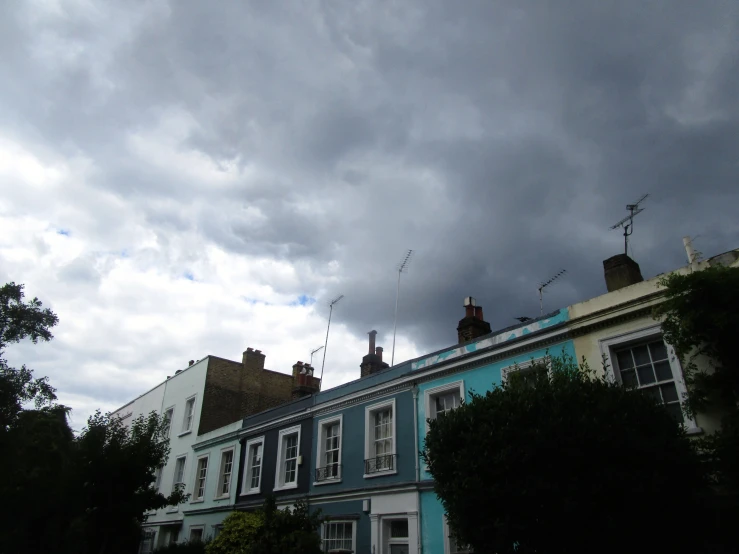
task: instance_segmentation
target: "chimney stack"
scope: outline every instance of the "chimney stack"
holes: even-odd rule
[[[242,362],[246,369],[257,370],[263,370],[265,362],[266,355],[259,350],[255,350],[249,346],[243,354],[242,358]]]
[[[377,331],[373,330],[368,333],[369,337],[369,349],[368,354],[364,356],[360,365],[360,376],[364,377],[378,372],[389,367],[389,365],[382,360],[383,347],[375,347]]]
[[[605,279],[608,292],[614,291],[644,281],[638,264],[626,254],[619,254],[603,261]]]
[[[490,324],[483,319],[483,311],[481,306],[477,306],[474,297],[467,297],[464,299],[465,317],[459,323],[457,328],[458,334],[458,343],[462,344],[476,339],[491,332]]]
[[[303,364],[302,360],[293,365],[293,379],[292,398],[295,399],[317,393],[319,390],[320,380],[314,376],[314,368],[307,364]]]

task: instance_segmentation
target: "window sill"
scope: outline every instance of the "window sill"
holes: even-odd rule
[[[365,479],[385,476],[397,474],[397,470],[385,470],[369,474],[364,474],[363,476]]]
[[[168,508],[166,511],[166,513],[176,513],[179,511],[179,507],[175,507],[173,508]]]
[[[190,501],[190,504],[204,503],[204,498],[199,498],[201,499],[195,499]]]
[[[246,496],[260,494],[260,489],[255,489],[251,490],[244,492],[241,493],[240,496]]]
[[[178,434],[178,438],[190,434],[192,432],[191,428],[190,430],[184,431]]]
[[[297,482],[293,483],[292,483],[281,486],[278,486],[273,489],[273,493],[274,492],[285,490],[296,489],[298,485],[297,486]]]
[[[314,486],[318,486],[334,484],[338,484],[342,483],[342,479],[324,479],[326,480],[318,481],[314,481],[313,484]]]
[[[230,493],[226,495],[217,496],[213,498],[214,501],[227,500],[230,498]]]
[[[689,427],[684,430],[686,430],[686,434],[690,436],[702,434],[704,432],[702,428],[697,426],[695,427]]]

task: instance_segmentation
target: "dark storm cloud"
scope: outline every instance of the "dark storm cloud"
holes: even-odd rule
[[[732,223],[738,203],[739,103],[738,3],[718,0],[705,2],[381,2],[233,3],[170,2],[136,18],[127,2],[111,9],[111,17],[68,17],[35,24],[21,8],[1,19],[5,70],[0,122],[15,134],[87,154],[99,168],[95,185],[139,206],[151,226],[164,232],[196,231],[229,251],[300,261],[320,273],[332,259],[341,265],[341,281],[325,294],[347,294],[337,316],[359,336],[374,326],[390,340],[396,278],[393,268],[407,247],[418,253],[402,285],[401,327],[423,350],[453,343],[463,295],[477,296],[494,328],[509,325],[517,315],[537,316],[536,286],[564,266],[569,272],[546,296],[547,309],[557,308],[604,292],[601,260],[621,251],[622,237],[607,227],[625,215],[624,205],[649,191],[647,211],[639,217],[633,239],[635,256],[647,277],[683,264],[682,235],[701,235],[698,248],[708,255],[739,246],[739,229]],[[217,165],[237,167],[241,176],[221,186],[200,183],[197,175],[173,175],[170,167],[155,168],[130,155],[130,138],[154,132],[168,112],[189,121],[173,151],[200,153]],[[42,41],[78,52],[66,64],[46,65],[35,47]]]

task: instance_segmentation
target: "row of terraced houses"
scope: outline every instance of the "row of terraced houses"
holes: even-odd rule
[[[156,411],[168,417],[171,446],[170,459],[157,475],[157,485],[165,492],[182,483],[191,496],[187,503],[149,514],[140,549],[141,554],[171,542],[212,538],[218,535],[224,518],[233,511],[259,509],[268,494],[274,494],[279,506],[291,506],[298,498],[307,498],[311,508],[320,508],[325,520],[320,530],[324,551],[369,554],[452,554],[467,551],[450,537],[443,508],[433,489],[433,481],[420,456],[429,420],[457,407],[473,391],[481,393],[504,381],[511,371],[529,371],[542,366],[531,362],[563,354],[588,359],[596,367],[604,357],[609,377],[652,393],[693,435],[713,431],[718,424],[717,414],[699,414],[695,420],[684,417],[680,408],[685,388],[681,365],[672,348],[663,341],[659,322],[652,318],[652,309],[664,298],[658,276],[644,281],[638,265],[625,254],[604,261],[606,294],[494,332],[473,298],[464,299],[464,316],[457,325],[457,341],[452,346],[390,367],[383,361],[382,348],[375,345],[375,331],[369,332],[369,346],[355,381],[322,391],[311,367],[298,361],[289,375],[264,369],[266,355],[249,347],[240,362],[209,356],[188,366],[116,412],[122,419]],[[739,249],[675,270],[684,273],[718,264],[739,266]]]

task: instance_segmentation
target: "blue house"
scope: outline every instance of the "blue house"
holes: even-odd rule
[[[427,429],[427,420],[458,406],[462,399],[470,400],[470,391],[483,392],[500,383],[513,370],[526,371],[533,360],[563,353],[575,354],[567,335],[568,310],[561,310],[494,333],[471,298],[467,300],[465,317],[458,323],[458,345],[391,367],[382,360],[382,347],[375,347],[375,331],[369,333],[369,352],[362,358],[359,379],[320,393],[311,368],[300,363],[293,366],[294,401],[244,419],[240,435],[239,478],[234,508],[245,510],[261,507],[266,494],[275,493],[279,507],[291,505],[299,498],[307,498],[311,508],[319,508],[326,519],[321,529],[324,551],[376,554],[448,554],[465,551],[449,539],[442,507],[433,490],[433,483],[419,455]]]
[[[423,450],[423,443],[428,427],[428,421],[460,405],[460,400],[471,401],[470,392],[483,393],[502,383],[512,371],[533,371],[533,362],[545,361],[548,356],[575,355],[573,342],[568,337],[568,309],[563,309],[502,330],[480,336],[476,333],[486,330],[478,324],[482,319],[482,311],[470,297],[466,301],[466,316],[459,322],[458,333],[459,345],[412,361],[412,371],[407,375],[415,378],[418,389],[416,402],[419,450]],[[461,545],[457,545],[450,535],[442,505],[434,491],[432,479],[419,457],[420,471],[419,485],[422,547],[424,554],[454,554],[469,552]]]

